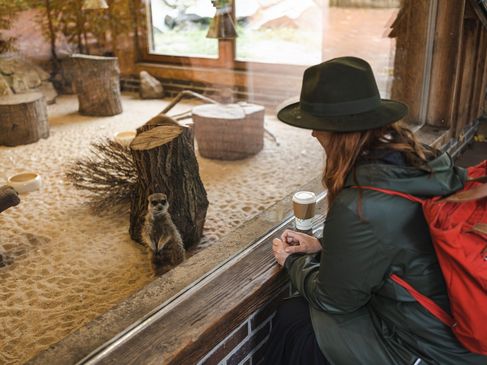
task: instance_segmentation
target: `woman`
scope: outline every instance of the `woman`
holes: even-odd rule
[[[304,74],[300,102],[286,107],[279,112],[278,118],[287,124],[311,130],[326,151],[327,159],[323,181],[328,190],[328,213],[321,242],[312,236],[288,230],[273,242],[273,252],[278,263],[287,269],[292,285],[301,295],[285,300],[275,318],[266,356],[266,364],[332,364],[345,365],[368,364],[372,365],[415,364],[487,364],[487,357],[468,352],[458,342],[450,330],[424,309],[402,288],[388,278],[394,272],[448,311],[449,305],[444,283],[420,205],[409,200],[358,187],[372,186],[404,192],[423,197],[449,194],[463,187],[466,177],[465,170],[453,166],[450,157],[416,142],[411,132],[393,123],[407,115],[407,106],[396,101],[381,99],[369,64],[364,60],[352,57],[342,57],[308,68]]]

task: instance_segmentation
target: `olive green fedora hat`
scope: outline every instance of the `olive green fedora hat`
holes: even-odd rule
[[[289,105],[281,109],[278,113],[278,118],[283,122],[293,126],[308,129],[336,132],[349,132],[360,131],[382,127],[399,120],[407,114],[408,110],[407,106],[400,102],[381,98],[371,67],[365,60],[354,57],[339,57],[308,68],[304,71],[300,102]]]

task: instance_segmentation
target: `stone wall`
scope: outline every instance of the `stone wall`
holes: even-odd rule
[[[14,55],[4,54],[0,56],[0,97],[16,94],[22,94],[36,92],[41,92],[45,97],[48,104],[54,103],[57,93],[49,79],[49,74],[40,67],[24,58]]]

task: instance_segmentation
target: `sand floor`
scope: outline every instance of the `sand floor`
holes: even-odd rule
[[[7,264],[0,268],[0,364],[15,364],[22,363],[104,312],[153,280],[154,276],[146,251],[128,236],[128,216],[95,216],[84,203],[83,193],[68,185],[64,173],[70,162],[89,153],[89,144],[97,139],[112,136],[115,132],[136,128],[161,110],[168,101],[141,101],[133,94],[124,94],[123,101],[125,112],[118,116],[103,118],[84,117],[77,113],[78,104],[75,96],[60,96],[56,105],[48,106],[51,137],[33,144],[11,148],[0,146],[0,185],[6,183],[7,176],[27,170],[39,172],[43,179],[43,188],[39,191],[21,196],[21,204],[0,214],[0,252]],[[319,175],[323,165],[321,147],[310,135],[309,131],[288,127],[269,115],[266,119],[266,127],[277,136],[280,146],[266,138],[264,150],[255,156],[241,161],[218,161],[199,158],[201,176],[207,190],[210,203],[205,228],[204,247],[218,243],[218,239],[289,193]],[[187,110],[188,104],[179,104],[174,113]]]

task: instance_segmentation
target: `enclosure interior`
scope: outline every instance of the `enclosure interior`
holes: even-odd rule
[[[28,0],[0,4],[0,108],[34,108],[40,121],[45,110],[48,133],[42,131],[34,142],[15,136],[15,147],[4,142],[0,147],[0,186],[8,183],[9,176],[32,171],[41,177],[40,189],[20,194],[21,204],[0,213],[0,279],[4,286],[0,294],[0,363],[13,364],[25,362],[135,295],[156,280],[168,299],[251,244],[252,240],[222,243],[225,236],[323,174],[325,154],[309,131],[288,126],[276,120],[278,108],[299,100],[302,72],[309,66],[335,57],[352,55],[366,59],[372,66],[381,96],[407,102],[411,112],[402,122],[417,131],[428,119],[431,68],[433,25],[437,19],[431,1],[309,0],[221,0],[216,2],[189,0],[108,0],[105,9],[83,9],[87,1],[60,2],[50,1],[38,5]],[[204,95],[204,99],[188,94],[166,113],[190,131],[198,172],[209,201],[201,240],[187,249],[185,262],[159,271],[151,261],[150,250],[129,234],[131,202],[126,197],[122,204],[116,203],[116,193],[95,213],[97,194],[78,187],[68,173],[78,168],[77,162],[92,160],[101,165],[95,144],[126,143],[125,138],[168,107],[183,90]],[[208,31],[216,14],[224,9],[237,37],[208,38]],[[470,96],[478,102],[476,111],[467,110],[456,125],[446,127],[458,134],[478,113],[486,92]],[[40,93],[45,98],[19,103],[12,106],[13,96]],[[111,98],[94,112],[86,100],[95,95]],[[85,89],[86,99],[81,101],[81,84],[90,78],[97,78],[101,87]],[[203,131],[203,122],[208,118],[227,121],[219,127]],[[480,25],[465,21],[460,26],[480,38]],[[77,63],[75,54],[94,62],[85,67]],[[485,75],[474,89],[485,90]],[[277,213],[273,219],[277,226],[285,216]],[[10,120],[0,114],[0,124],[8,124]],[[183,202],[171,201],[173,212]],[[131,164],[120,166],[120,171],[133,169]],[[246,152],[233,153],[241,143]],[[250,119],[257,124],[249,130]],[[225,145],[224,138],[235,138]]]

